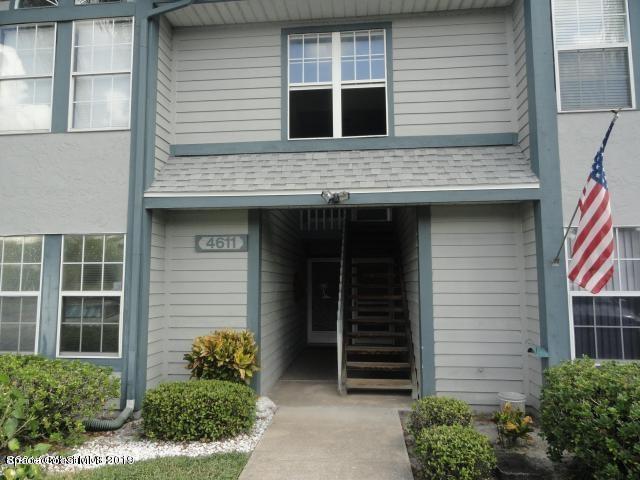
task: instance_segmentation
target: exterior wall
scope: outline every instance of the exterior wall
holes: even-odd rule
[[[420,372],[421,360],[420,335],[420,304],[419,299],[420,291],[418,258],[417,215],[414,206],[396,210],[396,218],[397,238],[399,239],[400,255],[402,266],[404,287],[407,301],[413,346],[418,390],[420,392],[420,382],[421,376]]]
[[[396,135],[436,135],[497,133],[515,131],[512,104],[511,70],[505,11],[500,9],[470,11],[460,14],[414,16],[393,21],[393,53],[395,120]]]
[[[497,405],[496,393],[502,391],[515,391],[527,394],[529,389],[527,344],[531,320],[527,318],[527,303],[531,299],[524,293],[526,283],[532,288],[525,274],[530,275],[536,263],[531,264],[531,230],[523,236],[523,216],[518,205],[487,205],[483,206],[432,206],[433,291],[436,383],[437,394],[457,397],[470,403],[478,410]]]
[[[484,9],[395,17],[366,17],[367,21],[392,21],[393,96],[395,132],[397,136],[487,134],[519,131],[524,142],[527,136],[526,79],[522,6],[516,9]],[[165,51],[165,41],[161,37],[160,67],[169,54],[172,58],[175,101],[173,118],[174,140],[176,144],[192,144],[267,141],[281,140],[282,105],[281,60],[281,29],[293,26],[287,23],[264,23],[227,26],[178,28],[173,31],[172,52]]]
[[[154,211],[152,219],[150,265],[149,310],[147,346],[146,384],[147,388],[153,388],[161,381],[166,379],[167,365],[166,345],[167,305],[168,298],[166,288],[167,242],[165,216],[164,212]]]
[[[0,177],[0,201],[3,213],[0,225],[0,235],[18,235],[42,233],[115,233],[126,232],[129,180],[130,135],[129,131],[24,135],[0,136],[2,156],[2,173]]]
[[[304,291],[298,284],[305,279],[304,253],[300,240],[295,211],[271,210],[262,212],[261,312],[261,373],[260,377],[261,391],[267,393],[305,345],[306,319],[304,309],[304,295],[299,294]]]
[[[605,154],[605,169],[611,194],[611,203],[614,226],[640,226],[640,211],[637,205],[640,180],[640,170],[638,166],[638,152],[640,148],[640,111],[623,111],[612,132]],[[610,112],[597,113],[566,113],[558,114],[558,122],[564,222],[567,226],[580,195],[594,158],[611,119]],[[574,225],[578,223],[576,218]]]
[[[513,44],[512,50],[514,55],[513,66],[514,64],[514,76],[513,83],[515,91],[515,95],[516,121],[519,143],[526,157],[529,158],[529,120],[528,97],[527,69],[526,60],[526,38],[524,12],[524,0],[516,0],[513,5],[511,21],[512,31],[510,40]]]
[[[176,29],[174,33],[175,83],[176,92],[175,135],[176,143],[206,143],[280,140],[281,85],[280,80],[280,26],[272,24],[220,27]]]
[[[523,316],[525,324],[525,347],[528,348],[531,344],[540,345],[540,326],[538,302],[538,288],[537,267],[535,225],[533,206],[529,204],[524,204],[521,209],[523,241],[524,272],[522,293],[524,297],[523,308]],[[528,353],[525,366],[528,371],[528,386],[524,386],[528,394],[527,404],[538,410],[540,403],[540,394],[542,386],[542,360]]]
[[[174,89],[174,71],[172,46],[173,42],[173,30],[167,19],[162,16],[159,26],[158,58],[157,81],[156,89],[157,93],[157,100],[155,130],[156,141],[155,144],[155,166],[157,172],[164,164],[169,155],[170,146],[173,141]]]
[[[247,252],[218,252],[196,253],[194,246],[194,236],[200,234],[246,234],[248,230],[247,211],[176,211],[165,214],[164,229],[160,216],[154,219],[152,231],[152,267],[150,295],[149,348],[147,359],[148,388],[161,380],[181,380],[189,378],[183,356],[190,348],[194,338],[223,328],[245,329],[247,325]]]

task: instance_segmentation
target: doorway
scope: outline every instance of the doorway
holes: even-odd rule
[[[335,345],[337,340],[336,325],[338,305],[340,262],[338,258],[313,258],[308,260],[307,299],[307,343],[312,344],[331,344]]]

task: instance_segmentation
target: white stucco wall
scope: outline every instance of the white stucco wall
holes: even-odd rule
[[[130,143],[130,131],[102,132],[0,136],[0,235],[93,233],[125,232],[127,219]]]

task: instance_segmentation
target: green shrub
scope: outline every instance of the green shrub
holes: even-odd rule
[[[640,364],[605,362],[596,369],[594,361],[585,358],[553,367],[544,371],[546,380],[541,399],[541,429],[549,445],[548,453],[552,460],[559,461],[565,451],[574,455],[577,464],[585,468],[587,474],[597,479],[640,479]]]
[[[31,442],[41,439],[47,439],[55,441],[71,440],[84,430],[82,423],[83,419],[92,417],[99,413],[108,399],[119,396],[119,380],[112,377],[110,368],[100,367],[88,363],[75,360],[54,360],[36,356],[12,355],[0,355],[0,372],[10,379],[11,384],[26,398],[24,417],[36,419],[17,434],[17,440]]]
[[[147,391],[143,404],[142,413],[145,434],[150,437],[168,440],[198,440],[209,441],[233,436],[250,430],[255,420],[256,397],[253,391],[247,386],[231,382],[215,380],[194,380],[196,381],[179,382],[162,384],[155,389]]]
[[[420,463],[419,478],[425,480],[440,480],[447,479],[470,480],[483,480],[489,478],[496,465],[496,459],[494,451],[487,437],[476,431],[471,427],[459,425],[442,425],[424,429],[415,437],[415,455]]]
[[[248,384],[254,374],[258,369],[257,345],[251,332],[243,331],[224,330],[214,332],[209,335],[198,337],[194,340],[191,353],[185,354],[184,359],[189,362],[187,366],[191,371],[191,377],[201,379],[214,379],[231,381]]]
[[[457,399],[446,397],[427,396],[418,400],[413,404],[408,423],[408,429],[416,437],[422,429],[442,425],[453,425],[457,424],[465,426],[471,425],[472,419],[472,413],[468,404],[463,401]]]

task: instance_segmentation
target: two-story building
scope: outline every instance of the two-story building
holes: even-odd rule
[[[619,283],[597,298],[586,296],[567,284],[565,262],[553,263],[592,158],[606,128],[611,107],[635,110],[634,46],[640,12],[636,1],[431,0],[413,1],[365,0],[258,0],[150,2],[3,0],[0,6],[0,233],[4,252],[0,262],[0,350],[76,358],[113,366],[123,379],[122,398],[140,401],[147,387],[188,376],[183,356],[196,336],[221,328],[250,329],[259,343],[261,370],[254,387],[267,394],[308,345],[323,345],[329,353],[304,356],[335,371],[336,387],[343,392],[383,390],[457,396],[479,409],[494,407],[498,391],[522,392],[537,407],[544,366],[584,353],[600,358],[639,358],[640,350],[637,292],[638,230],[618,228]],[[633,167],[636,111],[624,111],[607,153],[611,189],[621,228],[640,225],[631,197],[640,178]]]

